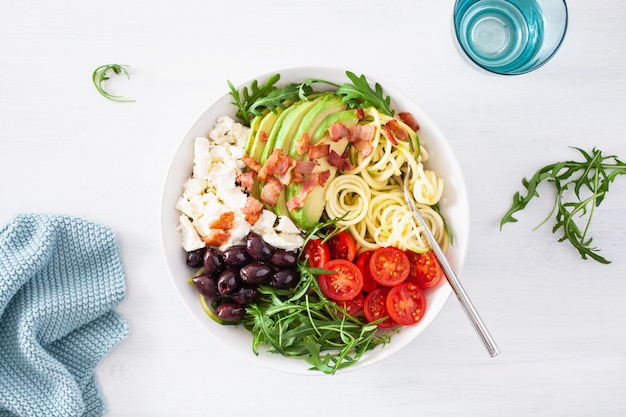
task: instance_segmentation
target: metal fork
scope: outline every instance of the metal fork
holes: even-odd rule
[[[410,178],[410,166],[407,165],[406,182],[398,175],[393,176],[402,189],[404,197],[414,216],[423,227],[425,235],[439,262],[449,283],[467,316],[491,357],[495,357],[499,354],[499,350],[495,342],[456,275],[442,250],[418,209],[415,205],[408,189],[408,178]]]

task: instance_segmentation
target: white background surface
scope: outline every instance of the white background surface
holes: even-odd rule
[[[554,59],[535,73],[514,77],[490,76],[471,67],[457,52],[451,32],[452,1],[257,1],[33,1],[4,0],[0,7],[0,223],[6,223],[17,213],[39,211],[67,213],[112,226],[118,234],[127,274],[128,296],[117,310],[130,321],[131,334],[102,361],[97,373],[111,417],[228,415],[241,416],[415,415],[434,416],[619,416],[626,414],[626,281],[625,236],[626,178],[618,178],[594,219],[592,236],[612,265],[581,260],[576,251],[551,233],[551,223],[532,232],[551,209],[550,190],[501,232],[498,225],[522,179],[547,163],[579,157],[569,146],[594,147],[626,159],[626,5],[616,0],[569,1],[570,23],[566,41]],[[234,355],[202,330],[180,302],[166,272],[159,241],[160,192],[171,158],[185,132],[207,106],[227,91],[226,79],[237,84],[274,69],[308,65],[327,65],[373,75],[405,91],[435,120],[454,148],[466,176],[471,206],[470,248],[461,279],[502,350],[500,357],[489,358],[453,297],[428,331],[395,356],[364,370],[332,377],[292,376],[269,370]],[[110,62],[131,65],[131,80],[110,83],[112,91],[138,100],[134,103],[116,104],[101,97],[90,82],[94,68]]]

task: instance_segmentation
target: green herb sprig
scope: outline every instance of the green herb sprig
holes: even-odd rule
[[[242,323],[253,334],[253,352],[258,355],[260,346],[267,346],[270,352],[277,353],[287,357],[303,359],[312,366],[312,370],[318,370],[327,374],[333,374],[338,370],[355,364],[363,354],[379,345],[388,343],[393,332],[379,333],[377,327],[378,322],[367,323],[359,318],[348,315],[346,310],[325,296],[319,286],[318,275],[330,272],[323,269],[308,267],[306,259],[298,259],[298,265],[300,280],[295,289],[278,289],[268,286],[260,286],[261,298],[248,307]],[[321,223],[305,236],[305,242],[312,238],[327,238],[342,230],[336,227],[341,218],[334,218]]]
[[[327,84],[337,88],[336,92],[350,108],[374,106],[380,111],[390,116],[394,113],[390,106],[390,96],[385,96],[381,86],[377,82],[372,89],[364,75],[358,76],[347,70],[346,75],[353,82],[340,85],[329,81],[317,79],[308,79],[301,83],[292,83],[280,88],[276,86],[280,78],[280,74],[273,75],[261,86],[257,80],[252,81],[249,87],[243,87],[240,91],[228,80],[230,94],[234,101],[231,103],[237,107],[236,115],[245,125],[250,125],[251,120],[256,116],[261,116],[266,109],[275,112],[279,108],[284,109],[289,102],[300,100],[306,100],[308,96],[314,92],[312,84]]]
[[[501,220],[500,227],[509,222],[518,222],[513,216],[516,212],[524,209],[534,197],[540,197],[537,188],[541,182],[546,181],[553,183],[556,189],[556,196],[554,208],[545,220],[537,228],[543,224],[556,212],[556,222],[552,230],[554,234],[560,230],[564,233],[559,242],[567,240],[577,249],[583,259],[591,258],[606,265],[611,262],[598,254],[599,249],[592,246],[592,239],[588,235],[595,208],[601,204],[609,190],[609,186],[618,175],[626,174],[626,165],[615,156],[603,156],[600,150],[593,148],[591,152],[587,152],[579,148],[574,148],[584,156],[584,161],[563,161],[548,165],[538,170],[529,180],[523,178],[522,183],[527,192],[523,196],[519,191],[515,193],[511,207]],[[576,218],[585,218],[582,229],[576,222]],[[573,193],[572,202],[566,199]]]
[[[130,99],[126,99],[122,96],[109,94],[104,88],[103,83],[110,79],[109,72],[112,71],[116,75],[124,74],[130,81],[130,75],[127,69],[128,65],[108,64],[97,67],[92,74],[92,82],[99,93],[104,97],[112,101],[119,102],[133,102],[136,100]]]

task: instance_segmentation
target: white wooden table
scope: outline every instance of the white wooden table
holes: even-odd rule
[[[67,213],[110,225],[118,232],[127,274],[128,295],[117,310],[131,322],[131,335],[105,357],[97,372],[111,417],[228,415],[243,416],[413,415],[432,416],[622,416],[626,414],[626,245],[625,240],[626,178],[618,178],[593,221],[593,240],[612,265],[581,260],[576,251],[551,233],[551,223],[531,231],[551,210],[551,189],[500,232],[499,223],[522,179],[547,163],[578,157],[569,147],[594,148],[626,158],[626,5],[616,0],[569,1],[570,21],[566,42],[552,61],[536,72],[518,77],[488,76],[469,65],[457,52],[451,29],[452,1],[262,1],[61,1],[57,2],[4,0],[0,6],[0,224],[19,213],[38,211]],[[453,147],[465,173],[471,201],[471,244],[461,279],[502,350],[500,357],[489,358],[453,297],[428,331],[394,357],[355,373],[326,377],[285,375],[239,359],[203,331],[180,302],[166,271],[159,243],[159,210],[161,189],[170,160],[182,136],[205,108],[227,91],[226,79],[237,84],[275,69],[312,65],[332,66],[370,74],[404,90],[435,120]],[[118,104],[101,98],[91,83],[91,71],[107,62],[131,65],[131,81],[116,81],[114,89],[137,102]]]

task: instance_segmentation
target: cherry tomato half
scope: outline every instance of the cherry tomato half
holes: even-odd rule
[[[364,302],[365,297],[361,291],[353,299],[342,301],[336,301],[337,305],[342,308],[346,310],[347,313],[351,316],[355,316],[361,312],[363,308]],[[341,311],[339,314],[342,315]]]
[[[379,285],[373,278],[370,272],[369,267],[369,262],[374,251],[367,251],[360,254],[356,259],[355,264],[361,271],[363,275],[363,286],[362,290],[367,293],[368,293],[376,289]]]
[[[304,257],[307,261],[309,266],[313,268],[322,268],[330,259],[330,251],[327,245],[324,242],[323,244],[321,239],[313,239],[308,241],[303,250]]]
[[[339,259],[335,259],[324,264],[323,268],[333,272],[332,274],[319,274],[319,280],[320,288],[326,296],[334,300],[343,301],[353,299],[361,292],[363,284],[363,277],[359,269],[350,261]]]
[[[426,299],[420,288],[415,284],[405,282],[390,289],[386,299],[386,305],[389,316],[397,323],[403,325],[412,325],[418,322],[424,315],[426,308]]]
[[[370,273],[375,281],[386,286],[394,286],[403,282],[408,276],[410,269],[409,259],[403,251],[394,247],[382,247],[375,250],[371,257],[369,264]]]
[[[353,261],[356,255],[356,244],[354,240],[348,232],[344,231],[338,233],[327,240],[327,244],[330,250],[331,259],[344,259],[349,261]]]
[[[410,251],[405,252],[410,262],[410,273],[406,280],[417,285],[422,289],[433,287],[439,282],[443,272],[434,252],[431,250],[425,253],[417,253]]]
[[[387,318],[376,325],[380,328],[386,328],[393,327],[396,323],[389,316],[386,305],[387,296],[390,290],[388,287],[380,287],[369,293],[365,298],[363,309],[365,317],[370,323],[381,319],[387,316]]]

